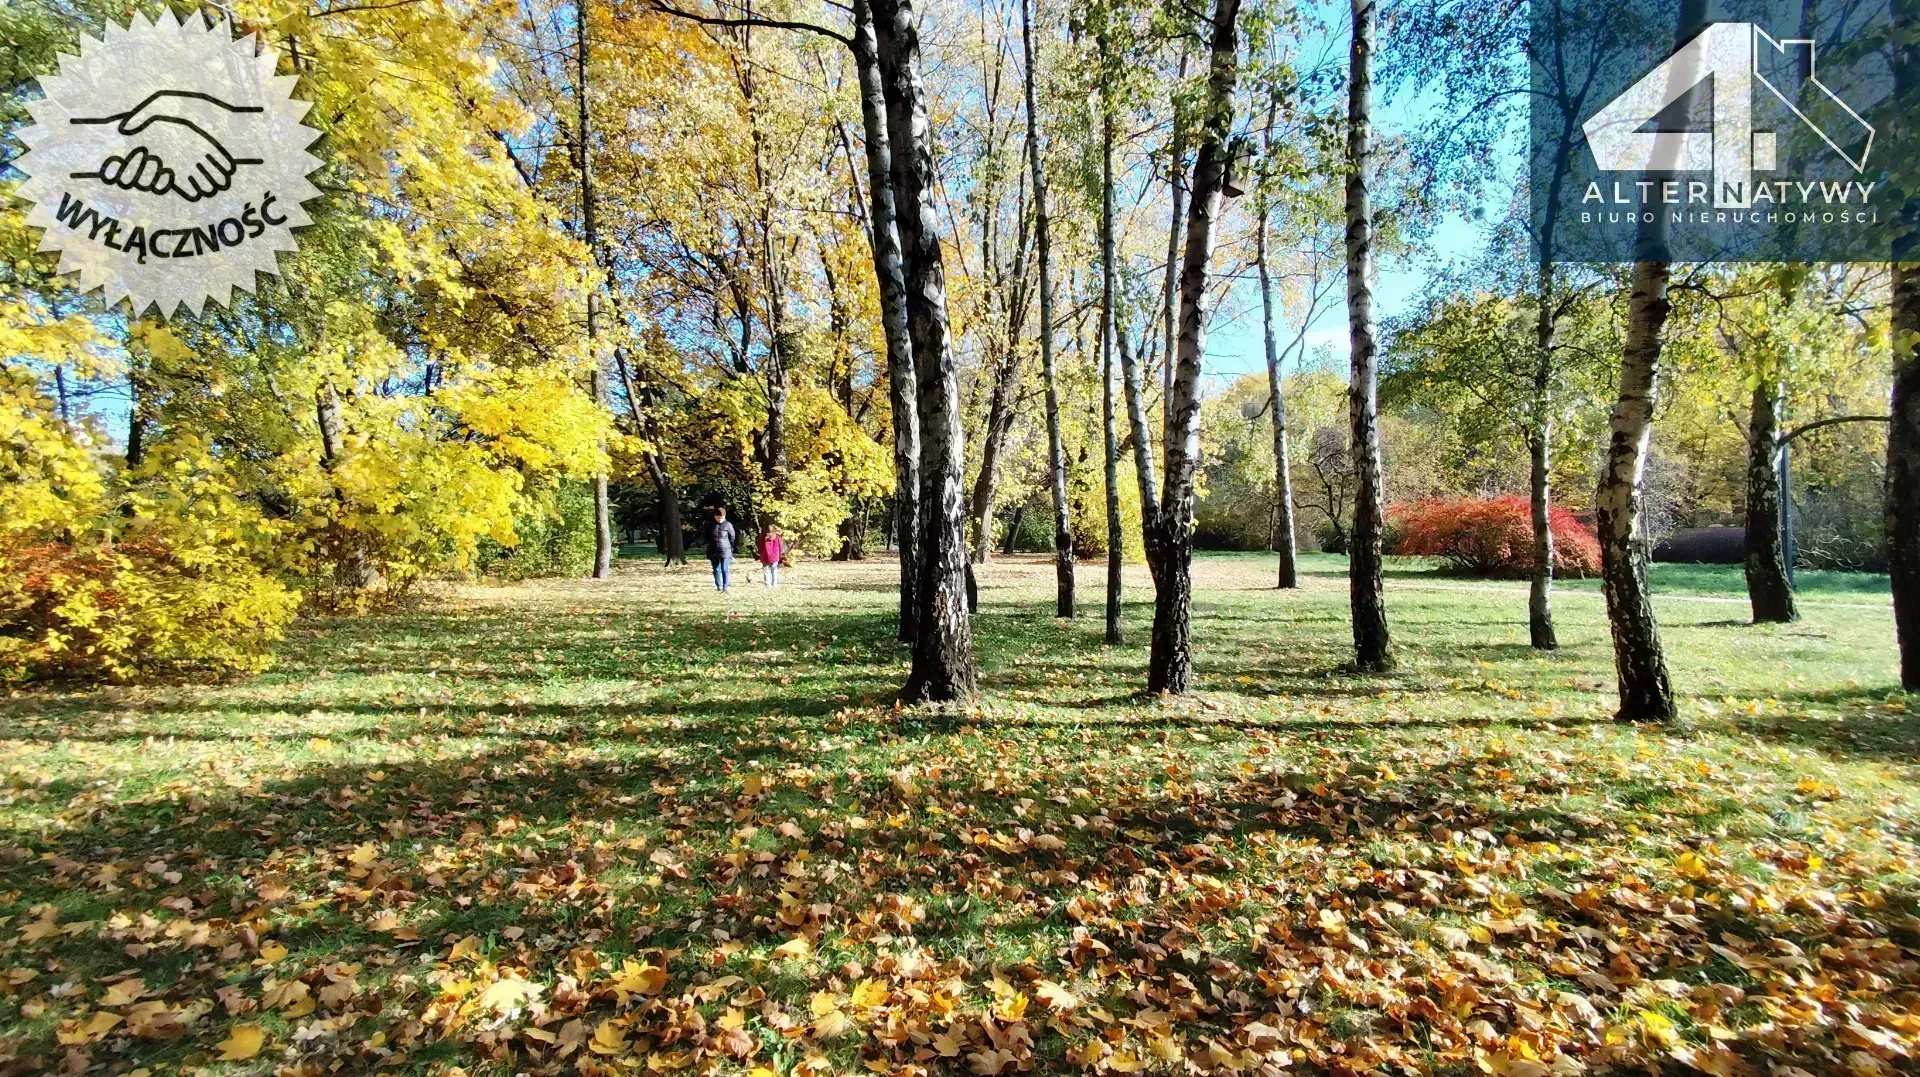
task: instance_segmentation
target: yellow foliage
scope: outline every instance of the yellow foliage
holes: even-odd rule
[[[55,417],[54,404],[40,392],[34,380],[24,372],[0,366],[0,542],[69,530],[81,524],[89,506],[96,504],[105,491],[102,470],[77,432]]]
[[[119,497],[109,497],[95,458],[72,432],[57,430],[57,421],[28,413],[32,437],[14,444],[40,447],[35,470],[13,468],[4,478],[4,507],[28,506],[33,515],[9,513],[0,538],[0,679],[54,675],[125,679],[142,673],[188,669],[255,670],[266,664],[266,649],[298,607],[298,595],[261,568],[262,554],[280,532],[235,488],[224,465],[198,440],[184,437],[156,453],[129,478]]]

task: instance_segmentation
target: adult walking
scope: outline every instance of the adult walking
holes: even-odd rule
[[[728,591],[731,564],[737,533],[733,524],[727,520],[724,507],[715,507],[705,535],[707,557],[712,568],[716,592]]]

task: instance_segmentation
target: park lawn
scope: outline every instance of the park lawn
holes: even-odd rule
[[[800,564],[782,589],[712,594],[704,567],[624,561],[615,580],[446,588],[397,613],[301,623],[267,675],[222,684],[19,692],[0,700],[0,1072],[414,1073],[935,1072],[1493,1072],[1911,1072],[1920,1031],[1920,937],[1914,855],[1920,728],[1898,688],[1885,590],[1810,585],[1799,625],[1750,627],[1734,571],[1656,566],[1657,607],[1688,726],[1672,732],[1613,724],[1604,609],[1588,584],[1561,588],[1559,653],[1528,650],[1523,583],[1458,580],[1396,564],[1387,592],[1400,669],[1389,676],[1350,675],[1343,562],[1312,556],[1301,591],[1272,591],[1270,557],[1204,555],[1196,561],[1197,697],[1140,699],[1151,596],[1144,570],[1129,571],[1125,647],[1100,643],[1100,566],[1081,568],[1081,618],[1052,617],[1052,565],[1026,556],[980,568],[982,702],[962,712],[897,711],[905,654],[892,637],[894,563]]]

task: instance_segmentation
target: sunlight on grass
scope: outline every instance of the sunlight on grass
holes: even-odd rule
[[[1348,673],[1343,564],[1315,556],[1298,593],[1272,591],[1268,558],[1208,556],[1197,560],[1198,698],[1167,702],[1140,699],[1151,594],[1143,570],[1130,573],[1126,647],[1102,647],[1098,617],[1052,618],[1050,564],[1023,556],[980,569],[982,705],[955,715],[893,709],[906,664],[891,625],[893,563],[801,564],[784,589],[712,594],[704,571],[625,561],[617,579],[458,588],[389,615],[301,625],[270,674],[223,684],[17,693],[1,702],[0,915],[6,916],[2,1065],[23,1073],[91,1064],[216,1072],[530,1072],[943,1070],[1022,1062],[1037,1070],[1495,1067],[1551,1056],[1625,1069],[1669,1059],[1834,1071],[1866,1035],[1899,1039],[1913,990],[1915,723],[1893,681],[1892,626],[1871,590],[1811,581],[1799,625],[1749,627],[1726,569],[1655,571],[1662,625],[1689,729],[1671,734],[1610,723],[1610,653],[1601,603],[1570,583],[1558,607],[1563,651],[1543,656],[1526,648],[1525,589],[1398,566],[1388,588],[1401,671],[1382,678]]]

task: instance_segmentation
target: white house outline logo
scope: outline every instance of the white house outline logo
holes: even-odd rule
[[[1801,38],[1777,40],[1749,22],[1712,23],[1581,125],[1598,168],[1610,171],[1668,172],[1711,171],[1711,199],[1716,208],[1748,208],[1754,196],[1753,173],[1776,168],[1775,132],[1753,132],[1752,83],[1757,80],[1857,173],[1864,172],[1876,130],[1817,77],[1815,41]],[[1808,83],[1866,132],[1857,159],[1759,71],[1763,40],[1777,55],[1786,56],[1790,45],[1807,48]],[[1712,131],[1656,132],[1641,130],[1655,117],[1708,77],[1713,79]]]

